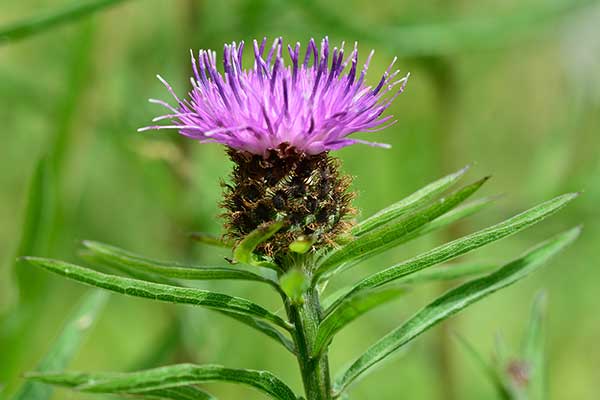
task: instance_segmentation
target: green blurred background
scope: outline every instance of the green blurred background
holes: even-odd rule
[[[593,1],[503,0],[454,1],[330,0],[122,0],[90,16],[15,40],[0,37],[0,114],[2,142],[0,153],[0,380],[7,396],[20,384],[22,372],[33,369],[56,337],[71,307],[87,288],[13,261],[16,254],[34,254],[75,260],[79,239],[96,239],[158,258],[222,264],[227,253],[195,244],[186,237],[189,231],[219,232],[219,181],[231,167],[220,146],[195,144],[172,133],[135,133],[160,111],[147,98],[168,98],[155,73],[160,73],[181,93],[188,89],[189,48],[221,48],[224,42],[282,35],[287,43],[328,35],[333,43],[358,41],[363,59],[371,48],[377,50],[368,80],[373,84],[395,55],[402,70],[412,72],[409,84],[392,108],[400,123],[378,135],[377,140],[393,144],[391,151],[354,146],[337,153],[354,179],[362,215],[368,215],[442,175],[474,162],[468,179],[492,174],[484,194],[506,194],[495,206],[451,229],[379,256],[338,281],[343,284],[447,240],[485,226],[566,191],[584,191],[584,195],[548,222],[466,257],[465,261],[505,262],[550,235],[583,222],[584,235],[546,269],[518,285],[498,293],[430,332],[353,388],[353,399],[493,399],[494,389],[451,336],[454,330],[471,341],[486,355],[492,354],[494,336],[501,331],[509,344],[515,348],[527,321],[530,303],[539,287],[548,289],[548,350],[551,399],[598,399],[597,379],[600,375],[600,321],[598,314],[598,206],[600,199],[600,5]],[[210,311],[113,295],[99,322],[72,364],[73,369],[122,371],[180,361],[220,363],[231,367],[269,368],[295,388],[301,388],[294,359],[265,337]],[[331,359],[335,371],[445,288],[430,284],[356,322],[335,340]],[[66,0],[1,0],[0,27],[70,6]],[[277,298],[250,284],[217,282],[203,286],[245,296],[277,309]],[[40,158],[46,164],[39,188],[35,229],[28,229],[25,216],[34,173]],[[261,393],[217,383],[209,388],[222,399],[260,399]],[[86,399],[90,396],[59,390],[55,399]],[[24,286],[20,296],[13,276],[16,269]]]

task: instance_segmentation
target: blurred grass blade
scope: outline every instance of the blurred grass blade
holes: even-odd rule
[[[399,264],[391,267],[365,278],[355,285],[346,295],[341,297],[329,308],[328,313],[333,309],[346,297],[351,296],[361,290],[378,287],[417,272],[431,266],[445,262],[483,246],[519,232],[537,223],[553,214],[577,197],[578,193],[571,193],[556,197],[502,222],[474,233],[455,240],[431,250]]]
[[[153,260],[124,250],[113,246],[91,241],[84,241],[83,244],[86,249],[90,251],[94,259],[98,261],[102,261],[112,264],[117,264],[127,269],[132,269],[154,274],[164,277],[188,280],[245,280],[262,282],[274,285],[276,283],[255,273],[243,270],[239,268],[217,267],[205,267],[185,265],[181,263]]]
[[[245,299],[224,294],[193,288],[188,288],[144,281],[112,275],[105,274],[86,268],[56,260],[33,257],[24,258],[32,265],[44,268],[52,272],[83,283],[127,295],[169,302],[194,305],[256,317],[273,323],[287,330],[292,329],[289,324],[279,317],[260,306]]]
[[[315,274],[317,278],[324,273],[344,263],[356,263],[360,261],[389,249],[402,242],[405,237],[429,222],[437,218],[455,207],[475,192],[487,181],[486,177],[453,193],[442,199],[397,221],[384,225],[361,236],[344,246],[331,251],[321,262]]]
[[[220,237],[209,233],[201,232],[193,232],[189,235],[191,239],[200,243],[211,246],[230,249],[234,247],[235,243],[227,241]]]
[[[468,170],[470,166],[467,166],[452,174],[446,176],[424,187],[407,197],[382,210],[362,221],[358,225],[353,228],[352,233],[356,236],[360,236],[378,227],[419,208],[447,189],[459,180]]]
[[[484,359],[481,355],[466,339],[459,335],[454,335],[459,343],[465,350],[468,355],[474,360],[478,367],[488,378],[496,390],[501,400],[513,400],[510,391],[505,386],[500,372]]]
[[[44,157],[38,163],[33,175],[29,190],[23,230],[16,256],[19,257],[29,255],[47,255],[50,244],[53,224],[56,212],[56,195],[55,178],[50,161]],[[45,295],[43,288],[47,277],[37,271],[24,267],[23,263],[18,257],[14,265],[20,304],[34,301]]]
[[[93,290],[85,294],[74,312],[67,321],[62,331],[36,370],[40,373],[65,369],[79,348],[85,336],[92,326],[103,307],[108,297],[108,293],[100,290]],[[52,392],[50,387],[31,381],[26,381],[12,398],[12,400],[45,400],[50,399]]]
[[[180,364],[137,372],[116,374],[110,373],[106,374],[100,373],[91,374],[75,373],[36,373],[28,374],[28,378],[50,384],[70,387],[83,392],[114,394],[136,394],[141,395],[156,390],[194,385],[206,382],[221,381],[251,386],[267,394],[273,399],[282,400],[298,400],[293,391],[278,378],[268,371],[228,368],[216,365],[204,365]]]
[[[341,392],[361,375],[395,351],[438,323],[450,317],[475,302],[525,277],[573,241],[579,236],[581,229],[577,227],[559,235],[545,242],[528,252],[520,258],[504,266],[497,271],[481,278],[470,281],[451,290],[440,297],[418,312],[400,327],[391,332],[372,346],[361,356],[342,374],[335,387],[337,392]]]
[[[545,363],[545,346],[544,319],[546,304],[546,296],[544,292],[540,292],[535,298],[531,313],[530,321],[523,345],[522,356],[529,368],[530,375],[528,385],[528,400],[545,400],[548,398],[547,389]]]
[[[335,335],[347,325],[362,315],[378,306],[388,302],[394,300],[408,291],[404,288],[397,287],[393,288],[385,288],[362,292],[359,296],[352,297],[341,303],[338,308],[324,319],[319,325],[317,334],[312,351],[313,357],[319,357],[326,349]]]
[[[289,351],[293,354],[297,353],[293,342],[281,332],[272,326],[256,318],[245,315],[238,314],[225,311],[221,310],[217,310],[221,313],[239,321],[240,322],[264,334],[282,345]]]
[[[0,44],[7,42],[25,38],[42,32],[55,26],[75,21],[83,17],[89,16],[93,13],[125,1],[123,0],[101,0],[75,1],[71,0],[71,4],[49,13],[37,15],[9,25],[0,27]]]
[[[234,249],[233,254],[234,260],[242,263],[267,267],[263,262],[259,261],[253,252],[259,245],[267,240],[280,230],[284,225],[283,221],[276,221],[274,222],[266,223],[260,226],[247,235]]]

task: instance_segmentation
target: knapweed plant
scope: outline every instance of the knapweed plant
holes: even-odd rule
[[[220,267],[188,265],[153,260],[96,242],[84,242],[86,260],[121,272],[116,275],[51,259],[27,258],[31,264],[81,282],[123,294],[213,309],[267,335],[296,357],[303,384],[303,394],[296,392],[271,372],[210,365],[182,364],[129,373],[94,373],[50,372],[30,374],[30,378],[87,392],[108,393],[152,399],[213,399],[201,386],[210,381],[224,381],[252,386],[277,400],[329,400],[346,396],[351,385],[396,351],[428,329],[484,297],[523,278],[577,237],[579,228],[558,235],[503,266],[440,265],[476,249],[530,227],[565,206],[576,194],[564,194],[497,224],[455,240],[376,272],[332,296],[326,293],[328,281],[380,253],[444,227],[489,205],[490,197],[467,201],[486,181],[487,177],[446,194],[466,173],[466,168],[436,181],[356,224],[350,178],[342,173],[340,163],[330,152],[356,144],[388,147],[350,137],[353,133],[379,131],[395,121],[383,113],[404,89],[409,75],[402,76],[390,65],[378,82],[371,86],[364,81],[372,52],[361,67],[356,46],[347,55],[343,46],[331,49],[326,38],[318,47],[312,39],[302,54],[299,45],[285,47],[279,38],[266,50],[266,40],[253,43],[254,63],[247,70],[242,63],[244,43],[225,45],[222,70],[218,71],[216,52],[202,50],[192,56],[191,91],[183,99],[160,77],[175,102],[150,100],[166,108],[166,114],[154,119],[172,122],[140,129],[172,129],[200,143],[222,143],[234,165],[231,176],[223,186],[223,216],[226,233],[220,238],[199,234],[199,240],[232,249],[229,264]],[[341,372],[332,375],[327,355],[337,333],[365,313],[406,293],[406,287],[419,282],[480,276],[443,294],[368,348]],[[280,295],[285,313],[271,311],[246,299],[183,285],[182,280],[249,280]]]

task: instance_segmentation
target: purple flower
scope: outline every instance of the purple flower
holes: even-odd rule
[[[204,143],[217,142],[238,150],[262,155],[284,143],[308,154],[317,154],[358,143],[384,147],[389,145],[348,138],[351,134],[359,131],[374,132],[393,124],[392,116],[381,116],[403,90],[409,75],[398,79],[399,71],[391,72],[396,57],[374,88],[365,84],[364,80],[373,51],[369,55],[360,72],[358,72],[358,51],[356,45],[351,53],[345,58],[343,44],[331,52],[327,37],[322,40],[320,50],[311,38],[303,60],[300,59],[300,43],[287,48],[292,65],[286,66],[282,54],[283,44],[281,38],[276,39],[265,57],[266,37],[260,44],[254,40],[254,65],[252,69],[243,69],[241,61],[245,43],[224,45],[223,74],[217,70],[216,51],[199,50],[197,60],[192,52],[193,77],[191,81],[193,87],[186,99],[180,99],[166,81],[158,76],[177,102],[175,107],[161,100],[149,100],[167,108],[170,113],[157,117],[153,121],[168,119],[173,123],[169,125],[157,125],[141,128],[140,131],[155,129],[178,129],[181,134]]]

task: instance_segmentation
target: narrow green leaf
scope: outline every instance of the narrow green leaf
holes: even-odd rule
[[[415,210],[424,205],[443,192],[459,180],[468,170],[471,166],[466,166],[460,170],[431,183],[415,192],[409,196],[399,201],[369,217],[361,222],[353,228],[352,233],[356,236],[360,236],[399,217]]]
[[[216,247],[232,249],[235,245],[233,242],[227,241],[220,237],[209,233],[201,232],[193,232],[190,234],[190,238],[200,243]]]
[[[431,266],[448,261],[490,243],[514,234],[535,224],[553,214],[577,197],[576,192],[560,196],[536,206],[526,211],[500,223],[447,243],[399,264],[391,267],[365,278],[355,285],[347,294],[343,296],[330,307],[329,312],[336,307],[339,302],[361,290],[378,287],[417,272]]]
[[[203,390],[193,386],[181,386],[177,387],[169,387],[139,392],[137,391],[133,392],[125,391],[117,393],[130,398],[136,398],[156,400],[162,399],[177,400],[216,400],[216,398]],[[81,385],[88,383],[91,378],[91,374],[81,373],[59,373],[55,372],[41,373],[32,372],[25,375],[33,382],[37,385],[42,385],[42,382],[76,389]],[[123,375],[119,373],[100,373],[93,375],[105,379],[116,378]],[[53,376],[46,381],[44,377],[39,379],[36,376],[44,376],[46,375]],[[54,382],[55,378],[61,382]],[[64,376],[60,378],[56,378],[60,375]]]
[[[451,224],[459,220],[478,212],[495,201],[497,197],[487,197],[465,203],[443,215],[405,235],[394,244],[397,246],[406,243],[437,230],[442,229]],[[325,281],[351,267],[353,264],[349,263],[324,273],[320,278],[321,281]]]
[[[37,373],[29,374],[28,378],[42,382],[57,385],[71,387],[83,392],[108,393],[144,394],[151,391],[186,386],[215,381],[222,381],[251,386],[267,394],[273,399],[284,400],[298,400],[291,389],[272,373],[265,371],[226,368],[218,365],[206,365],[180,364],[137,372],[116,374],[112,373],[107,374],[99,373],[92,374],[72,373]]]
[[[343,302],[319,324],[317,335],[312,350],[313,357],[319,357],[326,349],[337,332],[362,315],[378,306],[393,300],[407,292],[406,288],[396,287],[391,288],[382,288],[363,292],[359,295],[347,299]]]
[[[426,269],[404,277],[397,280],[396,283],[409,284],[416,284],[440,281],[450,281],[487,273],[491,272],[499,267],[499,265],[491,264],[450,264],[442,266]]]
[[[477,213],[493,203],[498,199],[498,196],[491,196],[478,199],[467,202],[444,214],[410,234],[408,238],[405,242],[432,232],[445,228],[453,223]]]
[[[121,264],[110,262],[106,259],[102,259],[92,252],[85,249],[80,249],[77,254],[83,260],[94,266],[94,269],[102,273],[112,274],[116,271],[126,275],[125,276],[144,281],[153,282],[176,286],[180,285],[179,281],[162,276],[153,274],[137,269],[126,267]]]
[[[153,260],[118,248],[113,246],[91,241],[84,241],[83,244],[93,254],[97,260],[119,265],[129,269],[133,269],[151,273],[164,277],[188,280],[246,280],[263,282],[274,286],[275,282],[252,272],[246,271],[239,268],[217,267],[204,267],[187,265],[180,263]]]
[[[401,326],[390,333],[374,344],[347,369],[336,382],[335,388],[338,393],[342,391],[362,374],[395,351],[438,323],[450,317],[475,302],[523,278],[536,269],[546,261],[572,242],[579,236],[581,229],[577,227],[545,242],[528,252],[520,258],[504,266],[497,271],[481,278],[470,281],[451,290],[440,297],[418,312]]]
[[[344,263],[356,263],[369,257],[378,254],[395,246],[403,241],[405,237],[429,222],[437,218],[455,207],[475,192],[487,181],[486,177],[453,193],[447,197],[442,199],[395,222],[384,225],[363,235],[346,245],[330,252],[321,262],[317,269],[316,278],[328,271]]]
[[[80,18],[90,15],[93,13],[117,4],[125,0],[91,0],[89,1],[74,1],[70,4],[56,11],[38,15],[6,26],[0,27],[0,44],[8,41],[12,41],[28,37],[44,31],[58,25],[75,21]]]
[[[283,221],[274,221],[276,222],[267,223],[262,225],[247,235],[234,249],[233,256],[235,260],[247,264],[265,266],[261,261],[257,259],[256,255],[253,253],[257,246],[266,241],[281,229],[284,225]]]
[[[466,352],[475,362],[479,368],[487,377],[493,385],[501,400],[512,400],[511,395],[505,386],[502,377],[496,368],[485,360],[481,355],[466,339],[456,334],[455,336],[460,345],[464,348]]]
[[[280,343],[289,350],[294,352],[294,347],[292,342],[280,332],[269,324],[261,321],[256,318],[231,312],[227,312],[222,310],[215,310],[248,326],[255,329]],[[125,273],[135,279],[145,281],[154,282],[165,285],[174,286],[182,286],[177,283],[161,275],[149,275],[140,270],[122,266],[121,264],[109,262],[107,258],[100,261],[110,264],[109,267],[113,267],[118,270]],[[91,252],[92,256],[86,254],[84,258],[92,262],[98,262],[97,257]],[[280,291],[276,282],[273,281],[273,285]],[[171,330],[171,333],[176,334],[178,330]],[[153,366],[158,364],[155,363],[143,365]],[[170,339],[166,344],[171,345]],[[178,340],[178,337],[174,337],[173,340]],[[134,261],[137,262],[136,258]]]
[[[284,334],[272,326],[254,317],[219,310],[217,311],[232,318],[264,334],[282,345],[293,354],[297,353],[294,343]]]
[[[98,290],[94,290],[89,292],[82,298],[73,314],[70,316],[58,338],[57,338],[47,354],[40,363],[37,369],[40,373],[64,369],[75,355],[87,333],[94,324],[108,297],[108,293]],[[13,397],[12,400],[46,400],[50,398],[52,394],[51,388],[32,381],[24,383]]]
[[[187,386],[185,387],[177,387],[161,389],[144,392],[140,394],[129,394],[128,397],[144,399],[145,400],[214,400],[218,399],[205,391],[193,386]]]
[[[543,291],[537,295],[533,305],[528,330],[523,345],[522,356],[529,368],[530,374],[528,385],[528,400],[545,400],[547,397],[547,390],[545,364],[545,348],[544,319],[546,304],[546,296]]]
[[[44,268],[52,272],[83,283],[127,295],[175,303],[195,305],[259,318],[273,323],[287,330],[293,329],[289,323],[260,306],[245,299],[214,292],[193,288],[187,288],[137,280],[129,278],[101,273],[90,269],[56,260],[33,257],[24,258],[32,265]]]

